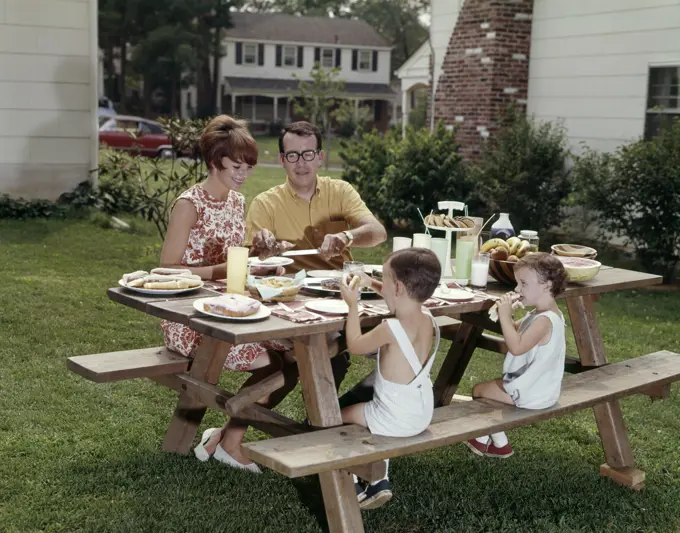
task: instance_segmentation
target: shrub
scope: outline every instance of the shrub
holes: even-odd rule
[[[434,132],[407,128],[406,137],[402,139],[399,131],[394,129],[383,135],[374,130],[370,132],[359,131],[357,138],[342,142],[341,157],[344,163],[343,179],[356,186],[367,205],[387,227],[418,228],[423,226],[416,208],[420,208],[424,214],[437,207],[437,202],[443,200],[456,200],[468,203],[471,199],[472,184],[465,175],[454,132],[448,132],[443,124],[439,124]]]
[[[268,132],[268,136],[278,138],[281,132],[284,127],[284,123],[281,119],[276,121],[269,122],[267,128]]]
[[[613,154],[603,154],[587,151],[578,159],[573,170],[575,183],[583,201],[597,213],[599,223],[602,230],[626,237],[634,247],[639,258],[646,269],[663,274],[665,283],[673,282],[680,259],[680,120],[676,120],[673,124],[660,130],[660,134],[651,140],[641,140],[621,147]]]
[[[489,212],[509,212],[515,230],[527,229],[546,230],[560,222],[561,216],[560,208],[570,191],[569,173],[566,167],[566,159],[569,154],[566,133],[562,125],[537,121],[524,115],[517,109],[511,108],[506,115],[503,126],[485,148],[472,170],[472,177],[480,186],[479,193]]]
[[[389,226],[407,227],[411,229],[422,228],[423,224],[417,209],[425,215],[432,210],[438,210],[437,203],[444,200],[453,200],[468,203],[471,210],[475,207],[471,194],[472,186],[465,173],[463,163],[455,137],[455,132],[446,130],[444,124],[440,122],[432,133],[425,129],[407,128],[405,137],[391,153],[392,157],[381,183],[381,194],[385,220]]]

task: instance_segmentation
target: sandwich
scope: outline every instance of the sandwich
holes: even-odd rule
[[[512,310],[515,310],[519,308],[525,308],[521,301],[521,297],[519,294],[512,292]],[[493,322],[497,322],[499,317],[498,316],[498,301],[489,309],[489,317]]]

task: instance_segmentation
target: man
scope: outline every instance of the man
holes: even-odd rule
[[[386,240],[386,232],[383,226],[372,214],[354,188],[347,182],[318,175],[318,170],[324,160],[321,131],[309,122],[294,122],[282,131],[279,137],[279,159],[287,174],[286,182],[260,194],[252,201],[246,220],[247,235],[245,240],[257,248],[272,233],[281,241],[288,241],[294,244],[296,249],[321,249],[322,255],[296,256],[292,270],[341,269],[344,261],[352,260],[350,247],[373,247]]]

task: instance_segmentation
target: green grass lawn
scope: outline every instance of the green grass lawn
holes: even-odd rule
[[[259,148],[258,163],[279,163],[278,156],[279,152],[278,145],[278,137],[262,136],[257,136],[256,140]],[[334,138],[331,145],[331,148],[329,164],[332,167],[342,166],[343,163],[338,154],[340,147],[340,139]],[[326,150],[327,146],[323,146]]]
[[[159,245],[153,229],[140,223],[135,234],[106,229],[88,220],[38,220],[27,222],[0,221],[0,255],[3,259],[0,328],[0,533],[159,532],[317,533],[323,531],[323,505],[316,478],[289,480],[268,470],[261,477],[239,472],[216,463],[161,453],[161,443],[176,402],[176,394],[145,379],[97,385],[65,370],[68,356],[161,345],[158,320],[107,300],[105,292],[125,272],[157,265]],[[676,385],[669,401],[652,403],[644,397],[625,398],[622,403],[636,460],[647,475],[647,489],[638,493],[619,487],[597,474],[604,457],[591,410],[508,432],[516,454],[506,461],[479,459],[460,444],[392,461],[391,475],[396,496],[385,508],[364,513],[367,532],[418,533],[445,532],[680,532],[678,505],[680,498],[680,404]],[[680,352],[679,292],[651,290],[607,294],[596,306],[610,360],[616,361],[662,349]],[[459,392],[469,393],[474,383],[500,375],[502,356],[482,351],[474,357]],[[247,197],[282,180],[282,172],[260,168],[244,188]],[[300,420],[304,415],[299,388],[281,406],[282,413]],[[367,373],[371,363],[355,357],[345,388]],[[357,251],[358,260],[380,262],[388,246]],[[221,385],[231,391],[246,378],[245,374],[224,373]],[[210,411],[201,429],[223,424],[223,416]],[[574,342],[569,334],[568,355],[575,356]],[[263,437],[251,430],[248,440]]]

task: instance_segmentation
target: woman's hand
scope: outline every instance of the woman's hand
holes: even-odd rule
[[[250,274],[254,276],[265,276],[270,275],[283,276],[286,272],[284,266],[277,266],[274,274],[271,274],[272,267],[268,266],[250,266]]]
[[[358,283],[353,289],[349,287],[349,284],[353,278],[353,275],[343,276],[343,277],[339,285],[340,291],[344,301],[347,303],[350,308],[358,306],[359,294],[361,283]]]

